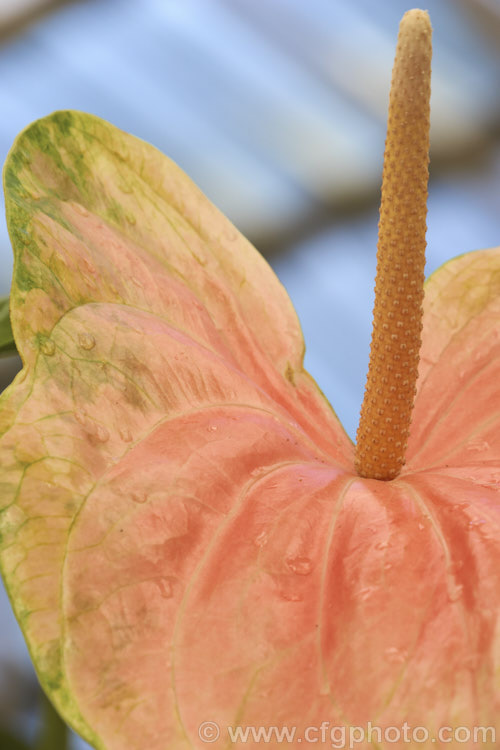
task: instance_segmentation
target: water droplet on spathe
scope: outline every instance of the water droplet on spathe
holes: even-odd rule
[[[280,593],[281,598],[287,601],[294,602],[302,601],[302,599],[301,595],[294,591],[290,591],[282,590]]]
[[[124,161],[128,159],[129,153],[128,149],[125,143],[121,142],[115,142],[113,149],[114,153],[118,156],[118,158]]]
[[[99,442],[104,443],[109,440],[110,434],[106,427],[102,426],[103,425],[98,425],[96,429],[96,437]]]
[[[210,425],[207,427],[207,431],[212,432],[216,432],[218,429],[219,428],[215,425]]]
[[[95,267],[92,263],[88,258],[84,257],[82,260],[83,264],[85,268],[90,274],[95,275],[96,271]]]
[[[135,503],[142,504],[146,502],[148,498],[146,493],[142,492],[133,492],[131,496],[132,499]]]
[[[385,649],[384,654],[387,661],[391,663],[403,663],[406,658],[406,652],[396,647],[390,647]]]
[[[311,560],[306,557],[298,556],[296,557],[287,559],[286,563],[289,569],[294,573],[298,575],[307,575],[311,573],[313,565]]]
[[[41,344],[40,348],[43,354],[47,356],[53,356],[55,352],[55,345],[53,341],[49,339],[45,339]]]
[[[266,544],[268,540],[268,536],[266,531],[263,531],[255,538],[254,543],[257,547],[262,547]]]
[[[79,424],[83,425],[85,424],[87,420],[87,416],[85,411],[80,409],[76,410],[75,409],[74,415],[76,420]]]
[[[491,473],[489,476],[489,480],[484,480],[486,481],[481,482],[481,485],[488,488],[492,488],[497,489],[500,485],[500,475]]]
[[[475,452],[485,452],[489,450],[490,446],[488,442],[484,440],[477,439],[471,442],[467,446],[467,450]]]
[[[322,696],[326,696],[330,694],[330,689],[329,684],[325,681],[323,681],[320,688],[320,695]]]
[[[82,205],[78,203],[74,203],[74,210],[79,214],[82,216],[86,217],[89,215],[89,211]]]
[[[470,528],[477,528],[486,523],[485,519],[478,518],[474,518],[469,521],[468,526]]]
[[[89,333],[80,333],[78,336],[78,342],[79,346],[85,350],[91,350],[95,345],[95,339],[93,335]]]
[[[155,582],[160,592],[161,598],[168,599],[173,596],[173,591],[171,582],[167,579],[159,579],[155,581]]]
[[[230,241],[236,241],[238,238],[238,234],[237,230],[230,225],[228,225],[224,230],[223,234],[226,239]]]
[[[371,585],[360,590],[360,596],[363,601],[365,601],[370,598],[373,593],[374,593],[374,589]]]
[[[388,548],[389,547],[389,543],[386,541],[381,541],[375,545],[375,548],[378,550],[384,550]]]
[[[120,191],[125,194],[130,194],[134,191],[131,185],[123,179],[120,179],[117,183],[117,185]]]
[[[448,595],[449,601],[453,603],[454,602],[458,601],[461,597],[463,593],[463,586],[459,584],[455,586],[455,587],[448,591]]]
[[[129,429],[127,428],[122,428],[120,431],[120,436],[124,442],[131,442],[132,440],[132,435]]]

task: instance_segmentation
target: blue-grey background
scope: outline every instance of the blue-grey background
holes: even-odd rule
[[[380,184],[388,93],[397,29],[402,14],[413,5],[403,0],[157,0],[81,0],[77,2],[30,2],[34,12],[21,15],[21,4],[0,0],[0,159],[3,163],[16,134],[33,120],[57,109],[73,108],[91,112],[154,144],[178,162],[209,196],[264,253],[287,288],[301,319],[307,347],[306,364],[354,438],[368,359]],[[431,174],[428,222],[428,272],[455,255],[474,249],[500,244],[500,7],[497,0],[426,0],[434,28]],[[5,596],[0,601],[0,721],[29,739],[37,731],[37,691],[28,656]],[[4,220],[0,219],[0,295],[8,294],[13,260]],[[1,388],[7,384],[18,363],[0,362]]]

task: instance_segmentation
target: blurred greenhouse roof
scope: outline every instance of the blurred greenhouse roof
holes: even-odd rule
[[[408,6],[407,2],[304,0],[146,0],[83,0],[56,4],[59,8],[29,25],[12,27],[18,33],[5,40],[0,50],[0,105],[4,116],[0,123],[0,157],[3,161],[17,133],[33,120],[57,109],[75,108],[92,112],[149,141],[177,161],[244,233],[266,250],[341,215],[346,209],[378,198],[388,92],[398,21]],[[499,119],[500,106],[497,94],[500,75],[498,51],[482,32],[486,2],[431,0],[429,9],[434,27],[432,126],[433,170],[445,160],[467,157],[486,144]],[[0,232],[1,292],[6,292],[10,276],[11,252],[4,223]],[[22,19],[22,9],[35,11],[36,0],[24,0],[13,5]],[[498,4],[492,2],[490,13],[500,15]]]

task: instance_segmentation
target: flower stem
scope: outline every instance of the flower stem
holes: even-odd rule
[[[400,25],[391,85],[381,200],[372,338],[368,375],[357,435],[356,468],[359,475],[389,481],[398,475],[404,463],[418,374],[425,257],[426,208],[428,176],[430,79],[432,48],[430,19],[425,11],[411,10],[404,15]]]

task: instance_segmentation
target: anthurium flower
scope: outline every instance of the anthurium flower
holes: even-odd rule
[[[430,28],[427,14],[414,10],[403,18],[393,77],[383,187],[374,332],[370,370],[356,450],[316,384],[303,369],[304,343],[289,297],[264,260],[174,164],[151,147],[91,115],[61,111],[32,124],[16,140],[5,169],[8,222],[15,253],[11,322],[24,368],[0,399],[1,561],[4,578],[43,686],[66,721],[99,750],[164,750],[232,744],[226,727],[296,727],[290,746],[331,745],[334,727],[423,728],[412,747],[472,747],[454,728],[490,727],[483,747],[495,747],[494,728],[499,713],[500,483],[500,249],[479,251],[451,260],[426,282],[420,338],[427,171]],[[361,738],[357,747],[394,747],[394,734]]]

